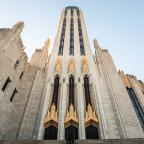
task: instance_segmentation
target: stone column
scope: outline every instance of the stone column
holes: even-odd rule
[[[60,100],[59,113],[59,119],[58,134],[58,140],[64,140],[65,138],[65,131],[64,120],[66,112],[66,104],[67,106],[66,102],[67,92],[67,87],[66,82],[63,82],[61,89],[61,96]]]
[[[62,78],[66,79],[63,82],[61,89],[60,107],[59,108],[59,119],[58,134],[58,139],[60,140],[64,140],[65,138],[65,133],[64,120],[66,112],[67,107],[66,109],[67,102],[66,104],[67,96],[67,87],[66,83],[68,82],[66,82],[67,76],[68,60],[69,55],[70,39],[70,18],[71,18],[70,14],[70,10],[68,10],[66,18],[66,27],[65,34],[64,45],[63,49],[62,64]]]
[[[79,120],[79,139],[85,139],[86,138],[85,133],[85,129],[84,116],[85,108],[84,103],[85,97],[84,99],[83,85],[83,81],[82,83],[83,79],[83,77],[82,75],[80,82],[78,82],[78,104],[79,108],[78,106]]]
[[[84,101],[83,90],[82,85],[83,77],[81,77],[81,60],[80,47],[79,38],[78,23],[78,18],[76,10],[74,10],[74,53],[76,64],[76,68],[77,84],[77,98],[78,96],[77,101],[79,102],[77,102],[78,104],[77,109],[79,121],[79,139],[85,139],[85,132],[84,117]]]

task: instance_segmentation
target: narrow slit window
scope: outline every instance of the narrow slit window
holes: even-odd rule
[[[72,104],[74,107],[74,77],[71,76],[69,79],[69,106]]]
[[[19,64],[19,61],[17,60],[14,66],[15,70]]]
[[[21,79],[24,73],[23,74],[23,70],[20,76],[20,80]]]
[[[10,99],[11,103],[12,102],[14,97],[17,92],[16,88],[15,88]]]
[[[11,82],[10,78],[8,77],[4,84],[2,88],[3,93],[4,92],[9,82]]]

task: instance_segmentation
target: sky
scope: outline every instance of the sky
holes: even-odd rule
[[[21,35],[25,48],[26,53],[30,58],[36,48],[42,48],[47,38],[50,38],[51,42],[50,50],[52,48],[62,9],[67,6],[78,6],[83,11],[90,42],[91,47],[93,50],[93,39],[96,38],[99,42],[102,48],[108,49],[112,56],[115,64],[117,68],[125,71],[125,73],[136,75],[138,79],[144,80],[144,0],[0,0],[0,28],[11,27],[19,21],[24,21],[25,27],[22,32]]]

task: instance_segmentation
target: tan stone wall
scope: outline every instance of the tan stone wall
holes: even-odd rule
[[[27,72],[28,75],[33,75],[34,79],[30,82],[31,81],[27,81],[32,84],[30,88],[29,94],[26,107],[24,112],[23,117],[18,134],[17,139],[29,140],[33,139],[37,139],[38,132],[38,128],[40,124],[40,120],[42,112],[41,109],[42,106],[44,101],[43,100],[43,90],[45,83],[47,71],[46,66],[47,66],[48,52],[49,44],[49,40],[47,40],[43,48],[35,51],[30,61],[29,67],[33,69],[32,70]]]
[[[20,87],[22,82],[22,78],[20,78],[20,77],[23,71],[23,74],[27,65],[27,58],[25,53],[24,52],[24,47],[20,38],[20,33],[22,29],[23,25],[22,23],[18,23],[11,29],[1,29],[0,32],[0,116],[1,114],[0,121],[0,127],[1,131],[0,134],[0,139],[14,139],[16,135],[19,123],[21,118],[19,112],[18,112],[21,108],[21,107],[17,102],[17,105],[16,104],[17,99],[21,96],[20,93]],[[2,88],[5,82],[8,77],[12,80],[11,81],[7,86],[5,90],[6,91],[2,91]],[[14,97],[12,101],[10,101],[10,99],[12,95],[15,88],[17,89],[17,92]],[[18,63],[16,67],[14,67],[15,64],[18,59]],[[18,115],[18,117],[15,116],[16,112]],[[18,107],[17,107],[18,104],[20,106]]]
[[[117,127],[120,135],[120,137],[130,138],[135,137],[144,137],[142,129],[140,125],[137,117],[130,99],[128,94],[123,83],[122,82],[119,75],[118,76],[117,70],[110,55],[107,50],[100,49],[98,45],[95,45],[96,47],[97,60],[99,68],[100,69],[102,68],[103,73],[102,74],[100,70],[100,75],[98,76],[103,77],[104,75],[104,79],[110,99],[113,111],[115,111],[113,113],[115,118]],[[110,128],[112,128],[113,123],[112,125],[107,126]],[[126,79],[126,84],[128,83],[128,85],[129,85],[128,81]],[[112,131],[108,133],[112,133],[115,131]],[[104,108],[105,104],[103,104],[103,106]],[[100,66],[101,64],[101,68]]]
[[[33,139],[38,132],[37,127],[39,119],[40,112],[39,108],[41,107],[42,95],[43,86],[45,82],[46,72],[46,68],[48,56],[49,40],[47,40],[43,48],[36,51],[33,55],[31,59],[30,64],[28,64],[26,55],[24,52],[24,47],[21,40],[20,35],[19,35],[22,29],[23,25],[22,23],[18,23],[10,29],[0,29],[0,56],[1,54],[0,61],[0,116],[1,114],[0,121],[0,139]],[[12,82],[9,83],[4,92],[2,91],[2,87],[6,80],[8,76]],[[15,88],[18,90],[14,97],[12,102],[9,101]],[[18,59],[18,64],[16,68],[14,65]],[[20,79],[20,77],[23,71],[23,75]]]

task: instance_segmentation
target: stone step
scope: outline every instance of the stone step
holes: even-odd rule
[[[50,140],[17,140],[19,141],[15,140],[14,141],[4,140],[0,140],[0,144],[144,144],[144,139],[138,138],[140,139],[116,139],[110,140],[112,139],[106,140],[77,140],[73,143],[68,142],[64,141]]]

